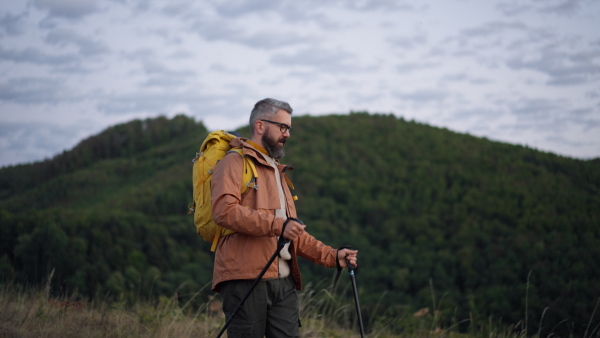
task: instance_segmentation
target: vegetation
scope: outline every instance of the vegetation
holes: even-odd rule
[[[571,159],[520,146],[494,142],[389,116],[354,113],[344,116],[294,117],[294,132],[286,148],[285,162],[295,167],[291,174],[299,198],[296,206],[310,233],[334,247],[351,244],[360,250],[360,266],[357,277],[363,316],[368,331],[400,334],[412,325],[401,318],[411,318],[420,309],[427,308],[436,327],[467,333],[484,332],[482,323],[497,323],[498,332],[525,332],[529,334],[591,336],[597,334],[600,317],[595,308],[600,297],[600,245],[600,162]],[[208,244],[195,234],[192,217],[186,214],[191,197],[191,161],[208,131],[203,125],[186,116],[138,120],[110,128],[81,142],[73,149],[43,162],[0,168],[0,281],[5,285],[44,285],[51,274],[50,289],[57,295],[130,306],[174,297],[190,311],[199,311],[214,295],[206,286],[211,280],[213,259]],[[334,271],[302,262],[303,282],[310,284],[331,280]],[[338,291],[341,298],[352,301],[352,290],[345,286]],[[315,319],[331,313],[320,308],[315,310]],[[353,317],[353,302],[349,304],[348,321]],[[240,129],[241,135],[248,135],[247,127]]]
[[[185,304],[179,304],[176,298],[161,297],[155,302],[139,302],[130,307],[122,300],[109,303],[100,299],[90,302],[80,299],[51,297],[46,289],[36,290],[25,290],[13,287],[3,287],[0,293],[0,324],[0,335],[4,337],[207,337],[214,336],[219,329],[218,325],[221,321],[219,312],[205,306],[192,310]]]
[[[212,295],[206,302],[197,307],[190,306],[191,302],[181,303],[176,294],[172,297],[161,296],[153,300],[146,300],[131,304],[122,299],[108,302],[99,298],[90,302],[78,298],[51,296],[49,282],[38,289],[21,287],[10,284],[3,286],[0,290],[0,335],[10,337],[215,337],[224,325],[225,319],[221,309],[221,300],[219,295]],[[326,288],[318,288],[309,283],[305,291],[301,295],[301,307],[302,337],[359,337],[359,331],[351,301],[331,292]],[[378,321],[370,324],[369,337],[464,337],[519,338],[525,336],[525,330],[521,323],[505,328],[497,323],[489,322],[475,323],[467,334],[458,332],[458,324],[444,329],[440,328],[437,316],[426,307],[414,313],[395,318],[387,322]],[[397,323],[401,323],[403,328],[401,333],[395,332]]]

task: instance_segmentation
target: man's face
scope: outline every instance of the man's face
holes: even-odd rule
[[[266,124],[266,129],[262,136],[262,141],[263,145],[271,157],[278,159],[282,158],[285,154],[284,147],[286,141],[290,136],[290,131],[281,132],[281,128],[280,125],[267,122],[262,122]],[[280,123],[291,126],[291,114],[290,114],[283,110],[279,110],[270,120],[274,122]]]

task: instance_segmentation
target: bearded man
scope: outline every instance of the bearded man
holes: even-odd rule
[[[292,132],[292,109],[288,103],[268,98],[256,103],[250,115],[251,139],[237,138],[230,142],[232,147],[242,147],[244,156],[250,156],[255,164],[257,173],[254,187],[241,194],[241,179],[244,168],[243,158],[236,152],[228,153],[215,167],[212,179],[212,194],[213,218],[218,225],[236,232],[220,239],[215,255],[212,289],[222,295],[224,311],[227,321],[277,248],[280,235],[290,241],[281,251],[279,256],[266,272],[249,297],[235,315],[227,329],[227,337],[299,337],[299,303],[298,292],[303,287],[297,261],[297,255],[326,267],[346,267],[347,261],[357,266],[357,251],[346,249],[337,250],[316,239],[307,232],[306,226],[298,220],[293,198],[286,180],[286,172],[291,168],[278,162],[284,155],[284,147]]]

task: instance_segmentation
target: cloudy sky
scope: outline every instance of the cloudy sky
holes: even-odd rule
[[[204,122],[209,129],[231,129],[245,124],[253,103],[268,96],[290,102],[297,115],[343,114],[352,111],[393,114],[424,123],[585,160],[600,156],[600,0],[361,0],[246,1],[66,0],[0,0],[0,166],[43,160],[75,146],[80,140],[115,124],[138,118],[184,113]]]

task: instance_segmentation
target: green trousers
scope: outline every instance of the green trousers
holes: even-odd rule
[[[299,337],[299,297],[291,276],[287,278],[260,281],[244,304],[235,315],[227,329],[227,338],[246,337],[254,337],[258,338],[267,337]],[[233,280],[220,283],[217,288],[223,299],[223,311],[227,321],[231,314],[246,294],[255,280]]]

